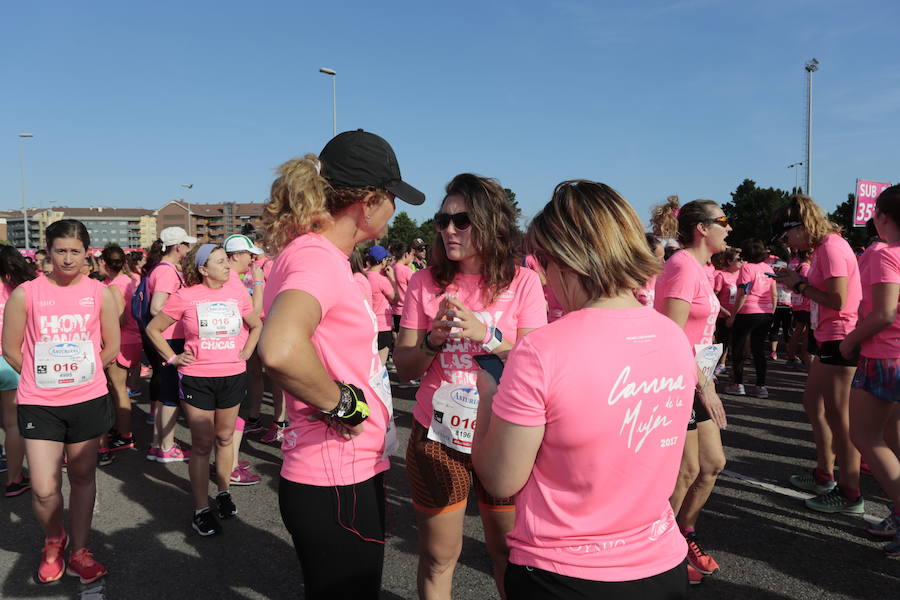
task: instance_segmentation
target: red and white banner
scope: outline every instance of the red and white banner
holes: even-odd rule
[[[863,227],[869,219],[873,217],[877,198],[882,191],[892,184],[879,182],[857,179],[856,186],[856,202],[854,212],[854,227]]]

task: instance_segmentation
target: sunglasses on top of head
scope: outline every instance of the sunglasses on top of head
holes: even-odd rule
[[[452,214],[440,212],[434,215],[434,219],[435,225],[438,231],[443,231],[447,229],[452,221],[456,230],[467,230],[471,225],[471,221],[467,212],[461,212]]]

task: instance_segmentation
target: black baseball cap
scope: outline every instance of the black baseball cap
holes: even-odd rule
[[[803,224],[800,217],[799,205],[793,198],[788,204],[776,212],[771,221],[773,235],[769,241],[770,245],[783,239],[786,235],[788,231]]]
[[[402,181],[399,166],[394,152],[386,140],[377,135],[359,129],[341,133],[330,140],[320,153],[319,158],[323,166],[322,174],[334,188],[356,188],[373,187],[386,190],[407,203],[414,205],[424,204],[425,196],[422,192]]]

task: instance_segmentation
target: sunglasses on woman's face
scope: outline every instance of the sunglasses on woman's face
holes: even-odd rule
[[[469,216],[467,212],[461,212],[452,214],[440,212],[434,216],[435,225],[438,231],[443,231],[447,229],[452,221],[456,230],[465,230],[469,228],[471,224]]]
[[[723,227],[727,227],[729,225],[729,221],[727,217],[726,216],[722,216],[722,217],[713,218],[708,220],[708,222],[718,224]]]

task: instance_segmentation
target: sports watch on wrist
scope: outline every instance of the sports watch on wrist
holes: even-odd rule
[[[499,347],[502,343],[502,333],[497,327],[488,327],[488,337],[486,342],[482,343],[482,347],[486,352],[491,353]]]
[[[340,391],[340,397],[337,405],[331,410],[322,412],[350,426],[358,425],[368,418],[370,411],[369,407],[365,400],[361,389],[351,384],[336,382]]]

